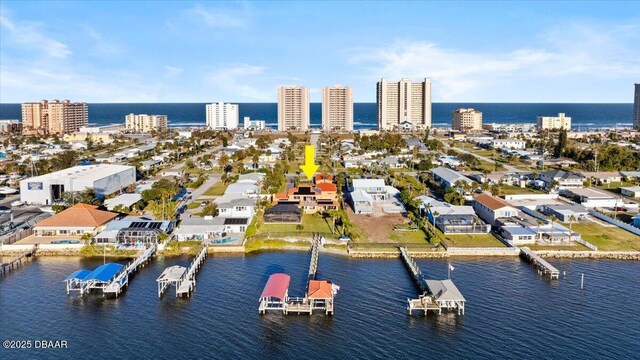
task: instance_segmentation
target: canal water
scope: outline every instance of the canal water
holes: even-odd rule
[[[416,359],[420,358],[487,359],[558,358],[587,359],[602,358],[625,359],[640,358],[640,262],[600,260],[551,260],[567,277],[552,281],[538,276],[530,265],[517,258],[452,259],[452,278],[467,300],[465,316],[450,314],[408,317],[406,313],[406,299],[417,295],[413,284],[400,259],[361,260],[321,254],[318,276],[342,286],[335,303],[335,316],[316,315],[284,316],[278,312],[259,316],[257,299],[270,274],[282,271],[291,275],[290,296],[303,296],[309,254],[273,252],[243,257],[209,257],[198,275],[196,291],[190,299],[176,299],[173,287],[161,299],[157,299],[156,280],[165,267],[177,264],[188,265],[190,258],[156,258],[132,278],[128,289],[117,299],[95,294],[82,297],[66,295],[63,279],[77,269],[98,267],[103,259],[57,258],[40,258],[0,280],[0,340],[67,340],[68,349],[0,349],[0,359],[77,358],[89,355],[105,359],[151,358],[272,359],[292,358],[301,359]],[[417,260],[427,278],[447,278],[447,260],[430,260]],[[585,289],[580,291],[580,275],[585,272]]]

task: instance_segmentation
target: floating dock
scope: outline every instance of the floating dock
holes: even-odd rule
[[[7,273],[9,273],[22,266],[23,266],[23,263],[32,260],[35,256],[36,251],[38,247],[34,245],[31,249],[25,251],[12,258],[7,262],[1,264],[1,273],[3,276]]]
[[[282,311],[283,314],[305,314],[312,315],[314,310],[324,310],[326,315],[333,315],[334,311],[334,299],[340,287],[326,280],[316,280],[319,252],[320,238],[314,236],[312,243],[306,296],[302,297],[289,297],[289,292],[290,276],[282,273],[277,273],[270,276],[260,297],[259,313],[264,314],[268,311]]]
[[[560,271],[527,247],[520,247],[520,256],[530,262],[533,266],[537,268],[539,274],[547,276],[551,279],[559,279]]]
[[[129,276],[149,262],[156,250],[156,245],[153,245],[143,251],[136,259],[125,266],[121,264],[113,263],[107,263],[100,266],[92,271],[84,269],[76,271],[65,279],[67,295],[74,291],[79,292],[81,296],[93,289],[97,289],[102,291],[104,295],[109,294],[113,294],[117,297],[129,283]]]
[[[426,280],[417,264],[404,247],[398,247],[402,258],[414,281],[419,292],[417,299],[407,299],[408,303],[408,312],[410,316],[415,311],[422,311],[426,317],[429,311],[437,311],[440,315],[443,309],[450,310],[456,310],[459,315],[464,315],[466,301],[455,285],[450,279],[444,280]]]

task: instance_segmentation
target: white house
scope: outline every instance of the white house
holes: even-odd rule
[[[486,222],[492,225],[496,225],[496,220],[500,218],[505,218],[518,216],[519,212],[517,209],[503,199],[486,194],[481,194],[476,196],[473,205],[474,210],[479,217]]]
[[[623,201],[613,194],[606,191],[593,188],[568,188],[560,191],[560,194],[573,200],[588,208],[611,208],[623,205]]]
[[[223,217],[230,218],[234,217],[241,218],[252,218],[255,214],[255,208],[256,198],[236,198],[228,201],[220,202],[216,202],[218,206],[219,213],[218,217]]]
[[[506,139],[493,139],[490,144],[492,148],[499,149],[525,150],[526,146],[526,142],[523,140],[511,138]]]

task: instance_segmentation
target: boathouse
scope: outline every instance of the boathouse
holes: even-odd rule
[[[72,291],[79,291],[81,295],[91,289],[104,289],[124,267],[122,264],[112,263],[106,263],[91,271],[84,269],[79,270],[73,273],[65,279],[67,294],[68,294]]]
[[[290,282],[290,276],[282,273],[277,273],[270,276],[263,290],[259,300],[260,300],[259,312],[263,314],[268,310],[280,310],[284,313],[286,313],[286,303],[288,299],[288,290]]]

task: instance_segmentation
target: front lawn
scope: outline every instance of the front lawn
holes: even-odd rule
[[[228,185],[229,184],[225,184],[222,182],[217,182],[211,187],[205,191],[203,195],[208,196],[219,196],[223,195]]]

